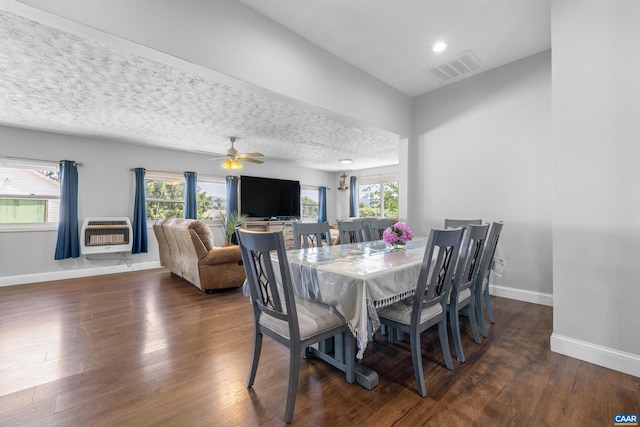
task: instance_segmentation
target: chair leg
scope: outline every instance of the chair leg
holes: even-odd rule
[[[345,336],[344,343],[345,341],[345,351],[346,381],[351,384],[355,382],[355,338],[350,331],[346,331],[343,333]]]
[[[449,310],[450,323],[450,327],[452,334],[456,351],[457,360],[462,363],[466,362],[463,349],[461,341],[461,337],[459,319],[458,306],[452,303]]]
[[[473,334],[474,340],[477,344],[481,344],[481,340],[476,319],[475,310],[475,299],[472,295],[469,305],[467,306],[467,310],[468,316]]]
[[[488,283],[486,288],[483,293],[486,309],[487,307],[487,312],[489,319],[490,322],[495,324],[495,319],[492,308]]]
[[[289,424],[293,420],[298,384],[300,365],[301,348],[293,343],[290,343],[290,364],[288,388],[284,421]]]
[[[255,378],[256,374],[261,351],[263,334],[256,331],[254,338],[254,342],[252,360],[248,378],[247,381],[247,386],[249,389],[253,385]]]
[[[475,304],[476,319],[482,336],[487,337],[488,335],[484,317],[484,313],[482,303],[482,295],[479,291],[475,297]]]
[[[441,346],[446,366],[449,370],[453,370],[453,365],[449,345],[447,331],[446,326],[446,313],[442,313],[442,318],[438,325]]]
[[[427,395],[423,369],[421,353],[420,334],[412,332],[410,335],[410,343],[414,373],[416,380],[417,389],[419,394],[423,397]]]

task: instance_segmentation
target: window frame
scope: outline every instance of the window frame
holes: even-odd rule
[[[148,181],[157,181],[181,183],[186,186],[186,180],[183,173],[159,171],[145,171],[145,187]],[[197,174],[197,187],[204,183],[222,184],[226,187],[226,178],[212,175],[203,175]],[[163,199],[151,199],[151,201],[155,201],[171,203],[180,203],[183,207],[183,214],[184,212],[184,196],[181,200]],[[204,222],[209,225],[219,225],[219,221],[217,218],[207,219],[198,218],[199,220]],[[158,219],[150,219],[147,213],[147,222],[149,223]],[[145,204],[150,201],[145,193]]]
[[[225,188],[225,202],[224,207],[226,212],[226,208],[228,201],[226,198],[226,178],[218,176],[210,175],[198,175],[197,180],[197,184],[198,186],[202,183],[224,184]],[[199,219],[209,225],[221,225],[219,218],[205,219]]]
[[[163,202],[178,203],[183,206],[182,210],[184,214],[184,197],[180,200],[164,199],[158,199],[152,198],[150,201],[146,191],[146,186],[149,181],[160,181],[166,183],[171,182],[182,183],[185,187],[186,182],[184,175],[179,173],[159,171],[146,171],[144,176],[145,192],[145,205],[148,209],[148,202]],[[147,208],[147,214],[146,221],[149,223],[162,218],[150,218]]]
[[[307,185],[302,185],[301,183],[300,189],[301,187],[300,202],[300,222],[313,222],[317,223],[319,216],[319,186]],[[303,200],[304,198],[303,191],[314,191],[316,196],[315,200],[314,200],[317,204],[316,215],[313,221],[308,217],[304,218],[304,207]]]
[[[398,198],[400,193],[399,188],[400,185],[398,177],[393,175],[380,175],[382,176],[370,177],[363,177],[356,180],[358,199],[358,206],[360,206],[361,200],[360,196],[361,194],[361,187],[377,185],[379,189],[381,195],[380,200],[380,205],[378,215],[376,215],[376,218],[392,218],[394,217],[385,216],[384,193],[384,185],[388,183],[396,183],[398,186]],[[358,213],[360,218],[360,210]]]
[[[49,231],[58,229],[59,221],[59,214],[54,221],[48,221],[51,209],[50,200],[60,200],[60,182],[54,180],[58,186],[58,194],[30,194],[24,195],[4,194],[0,194],[0,198],[7,200],[41,200],[45,201],[45,215],[47,220],[42,222],[10,222],[0,223],[0,232],[35,231]],[[31,159],[25,159],[6,157],[0,157],[0,168],[7,169],[17,169],[25,171],[50,171],[58,173],[60,172],[59,162]]]

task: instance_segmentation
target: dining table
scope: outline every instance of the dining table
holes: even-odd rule
[[[287,251],[287,258],[296,295],[301,298],[324,303],[332,307],[343,316],[356,339],[357,347],[357,359],[362,359],[370,338],[381,325],[376,310],[414,295],[415,290],[428,238],[417,237],[406,243],[405,248],[396,248],[381,240],[292,250]],[[371,389],[378,383],[378,377],[376,372],[359,362],[356,367],[356,381],[366,388]],[[331,364],[334,359],[338,359],[334,366],[340,367],[343,356],[341,349],[332,348],[331,354],[324,350],[325,345],[310,350],[312,355],[320,357]]]

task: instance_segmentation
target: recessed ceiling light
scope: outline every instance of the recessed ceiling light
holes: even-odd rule
[[[440,52],[444,51],[447,47],[447,43],[443,41],[438,41],[433,45],[432,50],[435,52]]]
[[[352,159],[340,159],[340,162],[343,164],[350,164],[352,163]]]

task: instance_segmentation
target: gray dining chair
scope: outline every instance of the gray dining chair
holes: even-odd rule
[[[438,325],[440,343],[447,368],[453,370],[447,332],[447,300],[464,230],[463,228],[448,230],[431,230],[423,258],[414,296],[378,310],[379,320],[389,328],[389,337],[392,342],[396,330],[410,334],[410,343],[414,373],[416,380],[418,392],[422,397],[427,396],[423,370],[420,337],[422,332],[433,326]]]
[[[466,361],[463,349],[460,328],[460,314],[468,316],[475,343],[480,344],[481,340],[475,316],[475,299],[474,288],[479,272],[482,253],[489,226],[490,225],[468,225],[464,233],[450,294],[448,307],[451,330],[456,351],[457,360],[462,363]]]
[[[355,379],[354,361],[355,340],[344,318],[328,305],[295,297],[282,232],[261,232],[238,229],[237,235],[249,287],[254,316],[254,339],[252,360],[246,387],[250,388],[254,383],[261,351],[263,335],[267,335],[290,349],[289,377],[284,420],[288,423],[292,422],[297,392],[302,349],[340,334],[345,338],[345,353],[344,362],[339,368],[345,370],[347,382],[353,383]],[[277,256],[278,263],[274,266],[271,251]],[[282,286],[279,291],[278,281]]]
[[[485,307],[491,323],[495,323],[495,319],[491,305],[489,286],[492,264],[499,238],[501,234],[503,226],[503,222],[493,222],[489,231],[488,236],[484,245],[483,252],[480,264],[480,269],[475,287],[475,299],[476,315],[481,332],[484,337],[488,336],[484,315]]]
[[[370,219],[365,221],[367,232],[367,239],[371,241],[378,240],[382,240],[383,232],[388,228],[392,226],[394,221],[389,218],[381,218],[379,219]]]
[[[468,220],[464,219],[445,219],[444,222],[444,227],[445,229],[449,228],[453,228],[462,227],[469,225],[481,225],[483,220],[479,219],[472,219]]]
[[[356,243],[363,242],[367,241],[365,228],[363,220],[351,220],[347,221],[338,221],[337,224],[339,232],[339,240],[340,244],[351,243]]]
[[[331,240],[329,224],[327,222],[317,223],[311,223],[293,222],[292,227],[294,238],[294,242],[296,249],[306,249],[310,247],[322,247],[323,243],[331,247]]]

